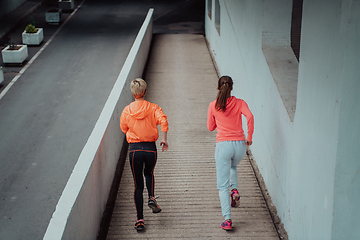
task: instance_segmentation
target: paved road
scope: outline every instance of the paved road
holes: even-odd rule
[[[166,18],[171,19],[174,14],[182,21],[187,21],[183,17],[190,13],[186,8],[190,6],[201,6],[200,1],[172,1],[169,5],[168,1],[124,1],[108,0],[104,1],[86,0],[79,11],[69,20],[60,32],[0,101],[0,239],[42,239],[43,235],[63,189],[81,151],[87,140],[117,77],[139,29],[150,6],[155,8],[155,23],[163,21],[158,31],[164,30],[184,32],[188,31],[187,26],[192,25],[194,21],[184,25],[171,22],[172,28],[167,27]]]

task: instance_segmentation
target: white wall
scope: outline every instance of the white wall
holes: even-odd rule
[[[63,239],[74,240],[82,240],[96,239],[103,213],[104,212],[120,153],[121,148],[125,139],[125,136],[120,129],[120,116],[123,108],[131,102],[133,98],[130,89],[130,82],[137,77],[141,77],[143,72],[149,51],[152,37],[152,21],[153,9],[150,9],[146,18],[136,38],[122,69],[97,122],[87,142],[82,151],[64,190],[61,196],[51,219],[44,237],[47,240]]]
[[[338,141],[335,177],[334,217],[332,233],[334,239],[360,239],[360,210],[359,206],[360,200],[360,150],[359,146],[360,140],[360,81],[360,70],[359,66],[360,60],[360,24],[360,1],[343,1],[341,8],[341,24],[338,30],[341,36],[342,55],[338,63],[342,62],[343,66],[341,70],[341,75],[339,80],[342,85],[340,89],[341,93]]]
[[[320,0],[304,1],[300,61],[299,66],[295,114],[294,119],[289,115],[262,50],[264,43],[272,42],[274,46],[286,46],[286,37],[283,32],[284,26],[290,26],[291,18],[281,16],[291,10],[284,0],[220,0],[220,36],[215,28],[213,19],[205,15],[205,31],[221,75],[229,75],[235,80],[233,94],[247,101],[255,119],[254,143],[251,149],[275,205],[288,233],[290,239],[356,239],[349,236],[359,236],[360,230],[355,228],[350,229],[353,223],[360,223],[360,215],[355,203],[360,202],[359,171],[359,151],[355,146],[359,144],[359,99],[356,93],[359,89],[359,72],[358,68],[359,58],[359,1],[341,0],[332,1],[325,4]],[[283,24],[278,32],[279,40],[264,41],[263,31],[270,29],[275,32],[279,13]],[[349,232],[340,231],[341,227],[348,226]],[[354,142],[353,148],[348,144],[348,137]],[[349,157],[344,162],[343,156]],[[273,11],[274,19],[269,11]]]

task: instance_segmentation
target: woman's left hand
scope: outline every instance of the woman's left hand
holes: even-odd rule
[[[248,146],[252,145],[252,141],[246,141],[246,145]]]
[[[168,143],[165,141],[161,141],[160,144],[161,147],[162,145],[162,151],[167,151],[169,146],[168,147]]]

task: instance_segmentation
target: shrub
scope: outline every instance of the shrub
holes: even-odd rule
[[[9,50],[15,50],[16,46],[16,45],[10,38],[9,42],[8,46],[9,44]]]
[[[26,33],[36,33],[37,31],[37,30],[34,25],[30,24],[26,27],[25,31],[26,29]]]

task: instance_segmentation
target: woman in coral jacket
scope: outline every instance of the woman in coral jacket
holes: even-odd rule
[[[210,131],[217,130],[215,153],[217,180],[217,187],[219,191],[219,196],[221,205],[222,213],[225,219],[221,226],[224,230],[232,230],[232,224],[230,211],[230,207],[238,207],[240,203],[240,196],[237,189],[238,185],[238,181],[237,166],[243,158],[246,152],[246,148],[252,144],[252,138],[254,127],[254,118],[245,101],[230,95],[233,88],[233,82],[230,76],[222,76],[218,82],[218,92],[216,100],[209,104],[207,120],[207,126]],[[246,140],[242,126],[242,115],[246,116],[248,133]],[[229,196],[229,187],[232,193]]]
[[[132,103],[125,107],[120,118],[120,128],[126,135],[126,139],[130,145],[129,154],[130,164],[134,180],[135,189],[134,193],[134,197],[137,214],[137,220],[134,227],[139,231],[144,229],[143,206],[143,192],[144,186],[143,175],[145,175],[146,185],[148,192],[148,206],[152,209],[153,213],[159,213],[161,210],[154,197],[154,176],[153,172],[156,164],[157,156],[157,149],[155,143],[159,136],[157,125],[161,125],[162,137],[160,144],[162,147],[162,151],[168,151],[167,135],[168,127],[167,117],[159,106],[145,100],[145,95],[147,91],[147,83],[142,79],[138,78],[131,82],[130,87],[132,93],[135,99]]]

